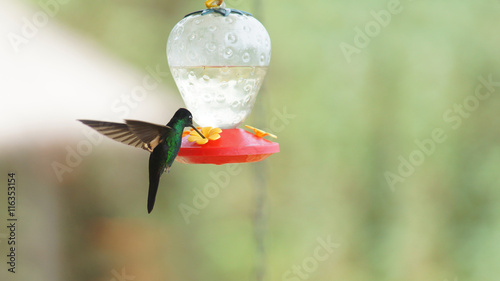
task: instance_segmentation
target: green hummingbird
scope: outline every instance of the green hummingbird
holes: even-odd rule
[[[180,149],[182,136],[184,128],[188,126],[193,128],[201,137],[205,138],[193,125],[191,112],[184,108],[179,108],[166,126],[160,125],[134,120],[125,120],[125,124],[112,122],[89,120],[77,120],[110,138],[120,142],[147,150],[151,152],[149,160],[149,180],[148,203],[147,205],[148,213],[151,213],[154,205],[160,178],[163,173],[169,171]]]

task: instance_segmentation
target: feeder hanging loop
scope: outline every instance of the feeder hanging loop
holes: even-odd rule
[[[223,6],[223,0],[207,0],[206,2],[205,0],[205,4],[207,8],[217,8],[221,6],[222,4]],[[221,8],[224,8],[225,4],[224,6]]]
[[[212,13],[216,13],[226,17],[233,13],[241,15],[252,16],[250,13],[235,9],[225,8],[225,4],[223,0],[208,0],[204,2],[207,9],[196,11],[188,14],[184,17],[187,17],[199,14],[204,15],[210,14]]]

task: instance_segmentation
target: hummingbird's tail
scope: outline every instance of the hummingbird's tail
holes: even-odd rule
[[[159,184],[160,178],[164,170],[166,165],[165,161],[161,159],[161,152],[155,149],[150,156],[149,161],[149,182],[148,201],[147,205],[148,213],[151,213],[155,203],[155,200]]]
[[[148,196],[148,200],[147,205],[148,213],[151,213],[153,209],[154,205],[159,183],[160,175],[156,176],[153,176],[153,178],[150,174],[150,179]]]

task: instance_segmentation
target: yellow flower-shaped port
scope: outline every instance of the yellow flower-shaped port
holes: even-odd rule
[[[206,144],[209,140],[215,141],[216,140],[220,138],[219,134],[223,132],[220,128],[204,127],[197,127],[198,130],[202,133],[205,138],[202,138],[197,132],[192,129],[183,133],[183,136],[189,134],[188,141],[191,142],[195,142],[200,145]]]
[[[264,131],[248,125],[245,125],[246,128],[253,130],[256,136],[261,138],[267,136],[269,136],[273,138],[277,138],[277,136],[275,135]]]

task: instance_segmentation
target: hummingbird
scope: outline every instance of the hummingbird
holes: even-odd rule
[[[79,121],[106,136],[117,141],[136,147],[142,148],[150,152],[149,163],[149,185],[147,207],[148,213],[151,213],[154,206],[156,196],[161,175],[165,172],[168,173],[180,149],[183,131],[185,127],[192,127],[202,138],[206,138],[194,126],[192,122],[192,115],[190,111],[184,108],[179,108],[169,122],[164,126],[136,120],[125,120],[125,123],[117,123],[111,122],[79,119]]]

